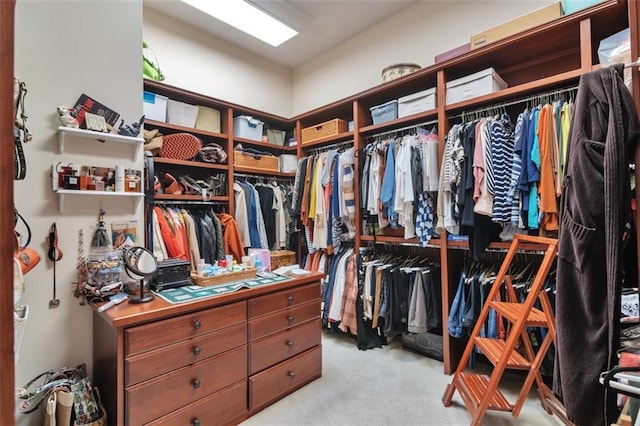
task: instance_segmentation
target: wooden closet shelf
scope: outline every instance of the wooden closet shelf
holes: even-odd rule
[[[301,146],[302,150],[313,148],[318,148],[323,145],[327,145],[333,143],[339,142],[354,138],[354,132],[352,131],[342,133],[311,141],[302,143]]]
[[[177,131],[190,133],[198,136],[213,137],[219,139],[225,139],[225,140],[229,137],[225,134],[187,127],[170,123],[160,121],[152,120],[145,119],[144,125],[147,130],[151,127],[157,127],[165,129],[177,130]]]
[[[449,113],[466,109],[470,110],[479,109],[477,105],[489,105],[498,104],[505,101],[516,100],[520,97],[524,97],[535,94],[542,93],[546,90],[552,90],[576,83],[584,71],[580,69],[576,69],[537,80],[511,87],[486,95],[451,104],[445,106],[445,110]]]
[[[295,153],[297,150],[297,146],[284,146],[268,143],[247,139],[244,138],[234,137],[234,142],[240,143],[244,145],[250,146],[257,147],[261,149],[266,149],[270,151],[274,151],[291,152]]]
[[[437,124],[437,109],[432,109],[418,113],[377,124],[362,127],[358,132],[362,135],[367,135],[386,132],[393,132],[395,128],[404,127],[414,125],[416,126],[425,122],[433,122],[429,124]]]
[[[190,167],[205,168],[221,170],[228,171],[228,164],[217,164],[197,161],[189,160],[180,160],[168,158],[158,157],[154,157],[154,164],[162,164],[182,166]]]

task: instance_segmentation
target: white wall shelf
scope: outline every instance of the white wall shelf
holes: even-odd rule
[[[57,130],[58,138],[58,153],[61,154],[64,152],[65,137],[72,137],[84,139],[92,139],[101,142],[115,142],[136,145],[134,151],[134,156],[133,160],[137,162],[139,150],[137,145],[144,143],[144,139],[140,137],[134,137],[126,136],[110,133],[103,133],[87,130],[59,126]]]
[[[141,192],[124,192],[102,191],[76,190],[60,189],[55,191],[58,195],[58,209],[61,214],[64,210],[64,200],[67,195],[75,196],[79,196],[124,197],[136,200],[136,210],[139,205],[145,194]]]

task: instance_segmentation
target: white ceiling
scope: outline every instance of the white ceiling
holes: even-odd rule
[[[293,27],[299,34],[276,48],[250,36],[177,0],[143,0],[144,5],[174,18],[188,23],[232,44],[267,58],[290,69],[298,66],[412,5],[420,0],[250,0],[254,4]]]

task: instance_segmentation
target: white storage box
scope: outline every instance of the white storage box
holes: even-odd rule
[[[258,141],[262,141],[263,127],[264,123],[261,121],[250,116],[239,116],[234,118],[234,136],[247,139]]]
[[[507,83],[497,74],[493,68],[489,68],[478,72],[446,83],[446,105],[462,101],[479,96],[499,91],[508,87]]]
[[[403,117],[433,109],[436,107],[436,88],[431,88],[426,90],[414,93],[409,95],[398,98],[398,117]]]
[[[143,91],[143,112],[146,119],[166,122],[167,106],[167,102],[168,98],[164,96],[152,93],[152,92]]]
[[[373,124],[377,124],[392,120],[398,118],[398,100],[393,100],[370,108]]]
[[[201,106],[198,106],[197,119],[196,117],[195,128],[212,132],[220,133],[220,111],[215,109]]]
[[[297,167],[298,161],[296,154],[283,154],[279,156],[279,168],[280,172],[293,172],[297,171]]]
[[[198,113],[198,106],[196,106],[173,100],[169,99],[167,106],[167,120],[169,123],[191,128],[195,128],[196,121]]]

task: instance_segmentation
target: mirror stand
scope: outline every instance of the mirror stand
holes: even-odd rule
[[[145,278],[140,280],[140,285],[139,294],[130,296],[128,302],[134,304],[145,303],[154,300],[155,296],[151,292],[145,293]]]

